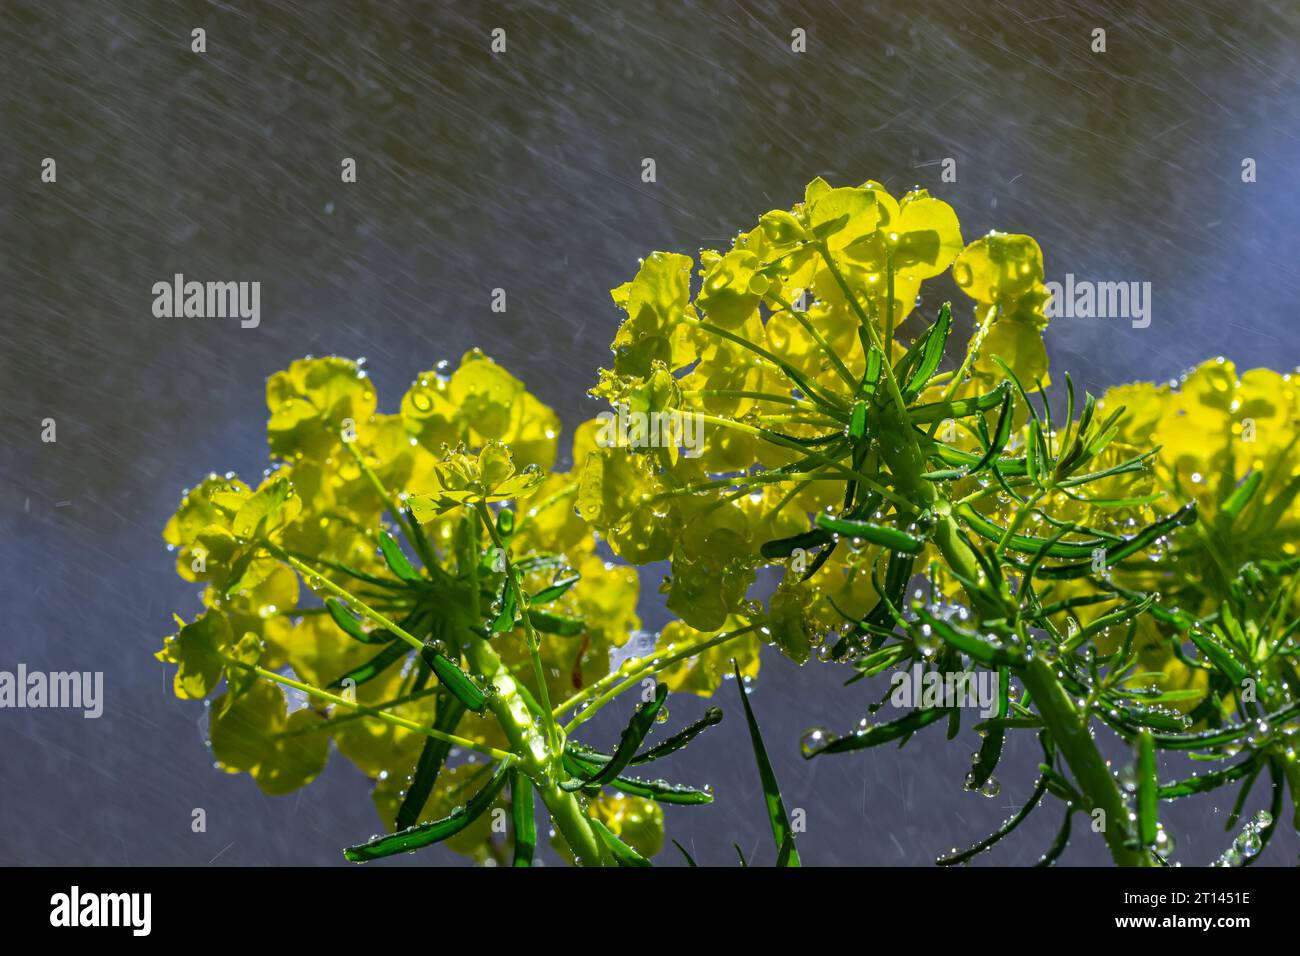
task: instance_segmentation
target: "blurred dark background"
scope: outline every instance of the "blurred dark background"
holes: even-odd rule
[[[1068,369],[1094,391],[1131,378],[1168,379],[1208,356],[1290,370],[1300,358],[1296,332],[1300,10],[1294,2],[1172,2],[644,3],[613,13],[603,4],[5,2],[0,17],[0,437],[0,668],[104,670],[106,715],[92,722],[71,711],[0,711],[0,864],[342,864],[341,847],[378,830],[366,779],[337,754],[316,784],[287,798],[263,797],[249,777],[219,773],[202,743],[202,707],[176,701],[152,652],[198,596],[176,576],[158,533],[184,488],[212,469],[257,476],[265,465],[264,377],[305,353],[365,356],[387,411],[418,372],[479,344],[574,424],[597,409],[585,396],[620,318],[607,296],[651,249],[693,252],[796,200],[815,174],[845,185],[875,177],[899,193],[918,183],[955,205],[968,240],[992,228],[1035,235],[1045,251],[1048,276],[1151,281],[1154,321],[1142,331],[1122,321],[1058,319],[1046,335],[1054,369]],[[876,695],[828,665],[798,667],[770,654],[753,696],[789,804],[808,811],[800,847],[807,864],[920,864],[991,832],[1029,792],[1039,752],[1022,736],[998,769],[1003,791],[993,799],[961,790],[975,736],[950,745],[933,729],[899,750],[802,761],[797,738],[810,725],[849,729]],[[720,692],[732,718],[672,762],[673,777],[718,788],[715,806],[669,811],[669,831],[705,863],[734,864],[733,840],[762,863],[774,857],[732,683]],[[173,275],[262,282],[261,327],[244,331],[235,320],[153,318],[151,285]],[[1182,863],[1205,864],[1225,848],[1230,795],[1164,807]],[[1045,808],[980,863],[1028,864],[1049,844],[1060,818]],[[1064,863],[1106,863],[1102,842],[1077,824]],[[1293,864],[1300,844],[1286,820],[1263,862]],[[613,739],[630,703],[598,723],[599,740]],[[672,705],[675,725],[706,706],[683,698]],[[436,848],[397,865],[460,860]],[[665,621],[647,579],[646,624]],[[340,183],[341,158],[356,157],[358,183]],[[190,833],[191,808],[207,809],[208,832]],[[190,53],[192,28],[207,29],[207,54]],[[57,159],[58,184],[39,181],[45,156]],[[508,52],[492,56],[489,33],[506,29]],[[508,290],[506,314],[489,310],[492,288]],[[58,443],[40,442],[43,418],[57,419]],[[791,29],[807,30],[807,53],[791,53]],[[1258,183],[1241,182],[1242,158],[1257,160]],[[642,158],[656,159],[657,183],[640,182]],[[945,157],[957,159],[957,183],[939,182]],[[1106,29],[1107,53],[1089,51],[1096,27]]]

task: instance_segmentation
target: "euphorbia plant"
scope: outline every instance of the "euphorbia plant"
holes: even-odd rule
[[[993,670],[999,686],[998,715],[985,721],[967,787],[988,789],[1008,731],[1037,731],[1044,751],[1043,773],[1024,809],[989,839],[940,861],[961,862],[1010,833],[1048,792],[1068,805],[1061,838],[1044,859],[1060,853],[1074,812],[1085,812],[1120,865],[1160,863],[1172,845],[1156,824],[1156,800],[1201,792],[1269,768],[1275,782],[1273,814],[1242,836],[1247,850],[1272,833],[1283,780],[1298,778],[1288,735],[1296,730],[1292,586],[1295,498],[1295,414],[1289,384],[1269,399],[1257,372],[1236,401],[1232,372],[1197,373],[1182,392],[1129,390],[1099,404],[1064,377],[1065,416],[1054,421],[1047,399],[1046,291],[1040,248],[1030,237],[992,233],[964,246],[953,210],[918,189],[896,201],[878,182],[838,189],[816,179],[795,208],[768,212],[725,253],[702,251],[697,288],[688,257],[655,253],[613,298],[627,312],[596,393],[637,411],[698,414],[709,426],[702,455],[684,458],[661,448],[601,449],[588,458],[578,507],[633,562],[672,560],[667,603],[687,627],[707,633],[747,623],[798,661],[813,653],[848,662],[864,677],[919,664],[938,673]],[[1232,441],[1231,418],[1266,417],[1273,460],[1219,461],[1192,480],[1213,489],[1212,520],[1206,518],[1207,490],[1178,484],[1179,460],[1160,459],[1144,421],[1159,401],[1186,404],[1185,393],[1228,414],[1215,440]],[[949,702],[837,736],[815,730],[803,742],[808,757],[863,750],[944,722],[954,734],[962,712]],[[924,282],[950,269],[955,284],[975,301],[973,332],[964,347],[952,348],[953,317],[947,303],[909,345],[898,337]],[[1160,748],[1219,762],[1247,750],[1229,769],[1162,786],[1156,778]],[[1106,724],[1135,749],[1136,775],[1121,783],[1096,745],[1095,722]],[[750,600],[756,568],[784,563],[784,578],[762,605]],[[911,601],[907,590],[918,574],[927,579]],[[1141,406],[1126,419],[1127,395]]]
[[[1249,861],[1275,828],[1285,781],[1300,782],[1288,736],[1295,728],[1293,404],[1214,365],[1177,390],[1130,386],[1095,402],[1063,375],[1064,417],[1049,405],[1042,255],[1030,237],[992,233],[965,246],[952,208],[919,190],[895,200],[879,183],[838,189],[816,179],[793,208],[768,212],[728,250],[690,257],[655,252],[613,297],[626,314],[594,393],[628,413],[698,417],[705,440],[691,451],[581,426],[570,472],[553,472],[559,421],[510,374],[475,352],[453,373],[429,372],[410,388],[397,415],[377,415],[370,381],[344,359],[303,360],[269,381],[270,447],[277,466],[255,491],[232,477],[210,479],[188,495],[167,530],[182,576],[204,582],[209,611],[170,640],[159,656],[178,665],[177,694],[197,698],[226,687],[212,707],[212,745],[221,764],[277,794],[309,782],[324,765],[330,741],[376,780],[376,805],[394,832],[348,849],[360,861],[444,840],[465,852],[528,863],[534,846],[533,794],[541,796],[565,852],[584,864],[641,864],[662,844],[660,803],[708,803],[711,792],[632,777],[628,768],[670,755],[721,718],[717,710],[656,744],[647,743],[669,689],[711,695],[727,671],[753,676],[761,641],[802,662],[814,656],[854,668],[854,680],[914,667],[946,675],[990,671],[999,692],[965,785],[989,791],[1007,733],[1032,729],[1042,744],[1041,775],[1023,809],[987,840],[940,862],[962,862],[1008,834],[1050,793],[1066,803],[1062,835],[1044,857],[1054,861],[1081,811],[1121,865],[1159,864],[1172,850],[1157,820],[1157,801],[1206,791],[1268,771],[1275,785],[1272,814],[1243,832],[1234,860]],[[1150,440],[1176,434],[1189,408],[1221,410],[1229,449],[1245,416],[1234,389],[1270,432],[1251,460],[1211,455],[1197,472]],[[609,672],[608,654],[635,630],[636,573],[597,554],[598,538],[629,564],[671,560],[666,606],[676,615],[650,652]],[[955,734],[962,708],[939,700],[886,722],[804,736],[807,757],[859,751],[944,723]],[[909,343],[903,333],[926,281],[948,272],[975,304],[974,332],[957,348],[948,304]],[[658,682],[608,753],[572,739],[595,713],[651,676]],[[780,864],[800,860],[752,715],[746,707]],[[1161,785],[1156,753],[1181,750],[1224,765],[1211,773]],[[1117,779],[1093,736],[1101,723],[1134,748],[1134,774]],[[511,850],[486,825],[508,790]],[[307,706],[289,713],[280,686],[306,694]],[[759,569],[785,568],[774,589],[756,584]],[[324,603],[299,605],[300,578]],[[488,759],[449,765],[454,748]]]
[[[607,653],[636,630],[636,574],[597,557],[591,532],[571,513],[576,480],[547,470],[554,463],[559,423],[514,377],[480,353],[471,353],[451,375],[430,371],[410,387],[397,415],[377,415],[374,389],[355,363],[333,358],[299,361],[268,383],[270,446],[277,463],[255,491],[231,475],[209,478],[187,494],[166,530],[181,576],[204,583],[207,611],[168,640],[159,658],[177,664],[175,691],[183,698],[206,697],[225,679],[225,691],[211,705],[211,745],[223,769],[249,772],[268,793],[285,793],[313,780],[326,763],[330,743],[377,780],[374,802],[393,833],[347,849],[357,862],[442,841],[481,859],[506,852],[492,837],[486,812],[508,791],[513,818],[512,859],[526,865],[533,854],[532,795],[539,795],[573,857],[587,864],[642,860],[635,846],[618,836],[625,826],[657,850],[658,802],[697,804],[711,801],[708,791],[634,778],[625,769],[666,756],[709,724],[690,727],[643,753],[638,748],[662,707],[666,687],[637,714],[614,755],[580,747],[570,736],[600,705],[580,707],[593,692],[610,697],[672,661],[634,662],[610,676]],[[282,686],[304,695],[306,705],[289,713]],[[580,463],[595,428],[583,427],[574,445]],[[454,749],[492,761],[446,765]],[[299,581],[324,600],[318,605],[299,605]]]

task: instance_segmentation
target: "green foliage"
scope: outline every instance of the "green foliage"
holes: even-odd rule
[[[1120,865],[1162,865],[1175,850],[1158,818],[1160,803],[1240,784],[1238,810],[1259,778],[1271,782],[1270,812],[1247,823],[1221,861],[1249,864],[1275,832],[1287,789],[1296,804],[1300,779],[1292,738],[1300,723],[1296,597],[1300,528],[1299,401],[1289,378],[1212,360],[1170,386],[1138,384],[1080,397],[1067,373],[1050,393],[1042,254],[1031,237],[993,232],[966,245],[953,209],[919,189],[897,199],[878,183],[836,188],[817,178],[793,207],[766,212],[726,250],[651,254],[612,297],[624,314],[593,395],[611,402],[619,420],[697,422],[698,446],[588,421],[576,431],[570,472],[554,472],[559,420],[514,377],[479,351],[468,353],[455,371],[424,374],[387,416],[358,364],[337,358],[300,360],[268,381],[270,473],[258,487],[213,475],[187,494],[164,532],[183,578],[203,585],[206,611],[168,639],[158,658],[176,666],[175,693],[186,700],[212,696],[212,747],[220,765],[277,794],[311,782],[335,748],[376,780],[375,803],[391,832],[347,850],[359,862],[440,842],[477,859],[532,864],[535,796],[553,819],[559,852],[581,864],[643,866],[663,847],[663,804],[706,805],[711,790],[631,776],[632,769],[672,755],[722,719],[717,710],[653,743],[670,691],[710,696],[730,671],[737,677],[779,865],[799,865],[793,830],[742,682],[756,675],[763,642],[801,663],[813,657],[851,669],[850,685],[887,675],[990,681],[996,691],[965,786],[989,794],[1009,735],[1032,730],[1044,755],[1028,801],[994,834],[937,862],[959,865],[994,846],[1050,801],[1064,803],[1063,821],[1041,864],[1058,860],[1082,811]],[[943,694],[841,735],[819,730],[802,741],[809,760],[905,744],[935,723],[959,731],[964,701]],[[663,590],[673,620],[650,652],[608,672],[608,653],[637,630],[638,564],[671,562]],[[574,738],[591,717],[650,677],[656,681],[609,754]],[[974,305],[968,337],[945,302],[928,322],[917,310],[926,282],[947,272]],[[1133,749],[1133,772],[1119,779],[1102,756],[1093,730],[1112,733]],[[1174,752],[1218,765],[1202,775],[1161,783],[1161,759]],[[308,707],[288,712],[284,687],[307,696]],[[490,820],[508,799],[509,833]],[[778,573],[775,588],[755,587],[764,568]],[[302,585],[322,600],[298,603]],[[607,563],[598,540],[624,562]]]
[[[578,482],[573,473],[552,472],[558,421],[509,374],[480,353],[471,353],[450,377],[432,372],[411,386],[397,415],[377,414],[375,392],[356,364],[335,358],[299,361],[268,383],[270,448],[278,462],[259,488],[215,475],[187,494],[165,532],[183,577],[202,583],[207,610],[168,639],[157,657],[176,666],[175,691],[186,700],[221,694],[210,707],[212,751],[226,772],[246,772],[269,794],[285,794],[314,780],[335,748],[375,780],[374,802],[390,833],[346,849],[347,858],[360,863],[442,842],[479,860],[512,856],[517,865],[530,864],[536,839],[532,797],[540,795],[571,857],[590,865],[635,861],[659,851],[663,814],[628,802],[698,804],[713,800],[706,790],[621,776],[626,766],[665,758],[718,721],[713,714],[639,753],[671,687],[661,683],[653,706],[640,712],[613,758],[581,745],[571,732],[656,666],[639,658],[611,676],[604,659],[638,627],[636,574],[600,559],[591,529],[570,519]],[[506,782],[514,825],[504,843],[486,812],[506,798]],[[583,426],[573,448],[578,465],[590,451],[593,427]],[[285,688],[305,696],[307,705],[290,713]],[[321,601],[299,603],[302,585]],[[456,748],[490,763],[465,762]],[[567,733],[558,727],[567,712],[573,719]]]

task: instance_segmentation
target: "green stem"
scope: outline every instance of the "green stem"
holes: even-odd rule
[[[795,309],[792,304],[785,301],[775,294],[769,292],[768,297],[773,299],[797,320],[804,329],[816,342],[823,355],[829,359],[841,378],[848,386],[851,394],[856,394],[858,387],[858,382],[851,374],[838,354],[829,344],[823,335],[809,319],[806,313]]]
[[[434,686],[377,704],[369,704],[349,713],[331,717],[316,723],[273,734],[274,738],[290,738],[324,732],[331,732],[339,726],[354,722],[365,717],[374,715],[440,693],[442,688]]]
[[[784,396],[777,394],[759,391],[736,389],[697,389],[682,391],[683,397],[716,397],[750,399],[795,407],[811,411],[818,410],[817,406],[813,403],[796,399],[792,396]]]
[[[975,359],[979,345],[981,345],[995,314],[995,310],[989,309],[986,315],[980,322],[968,343],[966,354],[962,364],[952,378],[943,393],[940,401],[944,403],[950,402],[960,387]],[[932,438],[937,432],[938,428],[942,421],[937,419],[931,427],[929,434]]]
[[[538,686],[538,700],[542,709],[547,739],[552,754],[559,754],[561,749],[555,722],[552,716],[548,689],[540,654],[540,640],[532,624],[526,596],[521,587],[508,550],[503,543],[485,503],[480,500],[476,506],[478,516],[486,526],[494,546],[502,556],[505,567],[506,579],[513,593],[516,606],[524,625],[535,681]]]
[[[1128,812],[1117,784],[1092,738],[1086,714],[1078,711],[1049,664],[1035,657],[1017,668],[1043,720],[1079,784],[1090,809],[1102,809],[1106,815],[1104,836],[1117,865],[1151,865],[1150,856],[1127,846]],[[970,581],[980,583],[984,576],[971,548],[963,538],[949,502],[930,481],[924,480],[925,462],[888,361],[886,365],[894,402],[883,411],[882,434],[876,445],[904,495],[931,511],[937,518],[932,540],[952,569]],[[1015,623],[1019,609],[1008,593],[996,593],[991,582],[969,594],[978,621]],[[860,318],[862,310],[824,247],[823,255]]]
[[[402,728],[498,759],[512,758],[512,754],[451,734],[406,719],[383,711],[378,711],[347,698],[223,654],[221,658],[226,665],[240,667],[265,680],[295,689],[319,699],[357,711],[365,711],[364,716],[371,716],[383,722]]]
[[[422,536],[417,533],[412,521],[408,520],[377,474],[367,464],[362,453],[355,447],[353,442],[344,441],[343,444],[383,502],[386,511],[410,542],[413,548],[419,549]],[[431,574],[441,574],[442,570],[431,554],[421,553],[420,558]]]
[[[594,830],[575,794],[563,790],[558,786],[563,764],[541,733],[515,679],[487,640],[471,636],[463,649],[471,667],[496,690],[488,696],[488,705],[511,746],[520,759],[520,767],[533,783],[561,833],[578,861],[587,866],[611,865],[613,860],[604,842]],[[482,516],[478,510],[469,510],[461,527],[467,532],[460,562],[470,575],[473,612],[477,621],[482,619],[477,582],[479,523]]]
[[[713,635],[691,642],[667,657],[644,660],[628,669],[617,671],[598,681],[580,695],[576,695],[558,706],[553,713],[558,716],[595,692],[598,696],[582,709],[564,728],[566,734],[570,733],[611,701],[649,675],[658,673],[685,659],[695,656],[710,648],[739,637],[754,630],[757,625],[752,624],[718,635]]]
[[[363,602],[345,589],[319,574],[316,570],[270,542],[263,542],[263,546],[273,555],[293,568],[301,574],[311,587],[314,581],[319,581],[319,586],[335,595],[380,626],[386,629],[418,651],[423,649],[424,643],[406,631],[386,616]]]
[[[703,321],[695,320],[689,324],[704,331],[726,339],[752,352],[770,363],[792,380],[799,389],[832,417],[844,421],[848,420],[849,408],[831,393],[822,391],[821,387],[816,387],[792,366],[766,349],[736,334]]]
[[[892,339],[882,343],[879,333],[864,311],[831,254],[828,246],[823,240],[818,247],[821,255],[838,286],[858,318],[862,327],[866,329],[873,345],[881,351],[888,389],[893,402],[897,418],[904,425],[901,437],[918,459],[920,458],[919,448],[906,414],[906,406],[893,369]],[[892,324],[892,268],[889,269],[890,313]]]
[[[551,752],[513,678],[487,640],[470,639],[464,651],[475,671],[485,677],[496,690],[488,699],[489,706],[515,752],[520,756],[521,768],[534,784],[561,834],[578,860],[585,866],[611,865],[612,861],[608,849],[592,827],[575,793],[563,791],[559,785],[560,761]]]
[[[1094,742],[1086,715],[1080,713],[1056,676],[1051,665],[1040,657],[1034,657],[1019,669],[1020,675],[1053,739],[1074,775],[1089,812],[1100,809],[1104,814],[1103,836],[1116,863],[1121,866],[1153,866],[1149,854],[1130,844],[1129,812],[1114,778]]]

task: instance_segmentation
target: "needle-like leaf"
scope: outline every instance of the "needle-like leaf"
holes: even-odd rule
[[[733,660],[733,668],[744,708],[752,745],[766,804],[768,817],[777,847],[779,862],[784,866],[797,867],[802,865],[793,837],[793,833],[776,778],[773,770],[755,717],[748,700],[746,687],[737,662]]]

